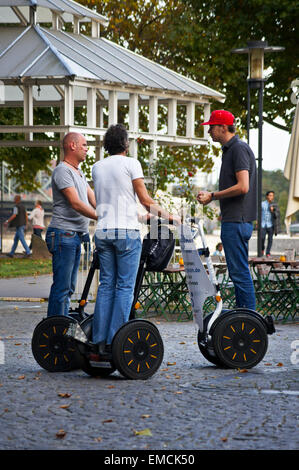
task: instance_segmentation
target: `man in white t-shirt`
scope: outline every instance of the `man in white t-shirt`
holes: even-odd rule
[[[99,345],[100,360],[103,353],[110,352],[112,339],[117,330],[128,320],[133,300],[134,290],[141,252],[141,243],[137,210],[137,195],[140,202],[150,213],[179,224],[181,217],[171,215],[154,201],[149,195],[145,186],[142,168],[139,161],[127,156],[128,146],[128,136],[125,127],[120,124],[109,126],[104,138],[104,147],[110,156],[96,163],[92,169],[98,221],[95,236],[95,244],[99,255],[100,271],[100,282],[96,302],[93,323],[93,342]]]

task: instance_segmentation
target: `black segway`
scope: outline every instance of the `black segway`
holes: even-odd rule
[[[189,219],[190,225],[181,226],[181,246],[186,275],[186,279],[192,302],[193,315],[199,329],[197,339],[199,348],[204,357],[210,362],[219,367],[248,369],[254,367],[263,359],[268,347],[268,335],[275,333],[274,323],[271,316],[264,317],[257,312],[246,308],[238,308],[230,310],[222,310],[222,301],[219,286],[217,282],[211,258],[206,243],[202,224],[200,219]],[[216,301],[216,308],[214,312],[203,318],[203,303],[208,296],[214,296]],[[202,263],[200,256],[204,256],[207,265],[208,275]],[[198,238],[200,238],[202,247],[198,247]]]
[[[40,366],[49,371],[67,371],[80,368],[92,376],[108,376],[117,369],[124,377],[131,379],[146,379],[152,376],[159,368],[163,359],[164,350],[162,338],[156,326],[146,320],[135,318],[135,307],[146,270],[163,270],[167,265],[173,253],[175,242],[172,232],[158,220],[155,230],[150,232],[143,240],[142,252],[135,286],[134,295],[129,321],[123,325],[115,334],[111,347],[111,351],[104,354],[99,361],[94,358],[98,348],[92,342],[92,331],[93,315],[87,315],[84,311],[90,286],[95,272],[99,268],[97,251],[95,251],[83,292],[77,309],[71,311],[67,317],[55,316],[44,319],[35,328],[32,340],[32,352]]]

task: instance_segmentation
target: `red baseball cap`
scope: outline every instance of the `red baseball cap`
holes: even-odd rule
[[[207,122],[202,123],[202,125],[232,125],[234,124],[234,120],[235,118],[233,114],[228,111],[224,110],[216,110],[211,113],[211,115],[209,121]]]

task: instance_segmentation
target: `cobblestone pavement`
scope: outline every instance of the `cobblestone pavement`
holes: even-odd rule
[[[43,449],[132,450],[150,449],[154,450],[273,449],[298,449],[299,399],[298,378],[298,354],[291,348],[292,342],[299,339],[298,324],[277,325],[277,333],[269,338],[269,348],[264,360],[255,368],[247,372],[219,369],[207,362],[200,353],[196,341],[196,329],[193,323],[159,322],[158,326],[164,342],[165,350],[164,360],[161,367],[153,377],[146,381],[125,380],[116,372],[107,379],[92,378],[79,370],[66,373],[51,374],[40,368],[31,355],[31,335],[36,324],[45,316],[46,303],[32,303],[0,302],[0,345],[5,354],[0,363],[0,450],[24,449],[29,450]]]

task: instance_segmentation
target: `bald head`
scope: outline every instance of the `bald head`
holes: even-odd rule
[[[21,200],[21,196],[20,195],[16,195],[14,199],[15,204],[16,203],[19,203]]]
[[[70,132],[64,136],[62,144],[64,152],[64,160],[73,163],[78,164],[85,160],[87,151],[87,145],[86,138],[82,134],[74,132]]]
[[[63,148],[64,152],[67,152],[72,144],[73,144],[77,145],[80,141],[80,137],[82,140],[83,136],[81,134],[74,132],[70,132],[64,136],[62,144],[63,144]]]

